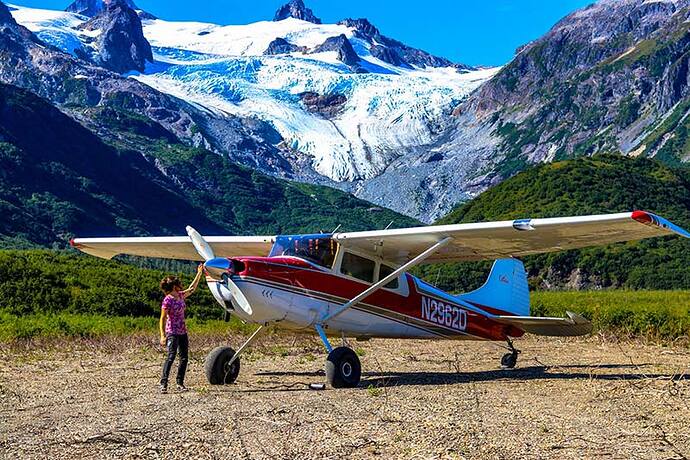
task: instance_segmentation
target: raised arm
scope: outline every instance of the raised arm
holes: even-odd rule
[[[188,288],[182,292],[185,298],[189,296],[193,293],[194,293],[197,288],[202,276],[203,276],[203,268],[204,270],[203,264],[199,264],[196,275],[194,279]]]

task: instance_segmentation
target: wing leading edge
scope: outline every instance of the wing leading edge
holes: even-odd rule
[[[533,254],[580,248],[676,234],[690,239],[690,233],[659,216],[645,211],[634,211],[625,213],[555,218],[532,219],[422,227],[363,232],[339,233],[332,236],[344,247],[369,254],[375,254],[392,263],[403,264],[442,239],[452,237],[452,242],[424,261],[424,263],[487,260],[511,257],[521,257]]]
[[[70,242],[72,246],[84,252],[101,258],[110,259],[116,255],[123,254],[150,257],[202,261],[188,236],[173,236],[171,237],[136,237],[124,238],[120,237],[108,238],[77,238]],[[268,256],[275,237],[271,236],[209,236],[204,239],[209,243],[215,255],[219,257],[252,256]]]

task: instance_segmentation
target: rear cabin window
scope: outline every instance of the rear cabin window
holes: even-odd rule
[[[379,280],[381,280],[392,273],[393,273],[394,269],[388,266],[381,264],[379,271]],[[398,282],[398,278],[394,278],[394,279],[385,285],[384,287],[388,289],[397,289],[399,285]]]
[[[373,283],[375,266],[375,262],[366,258],[348,252],[344,252],[341,265],[341,273],[369,283]]]

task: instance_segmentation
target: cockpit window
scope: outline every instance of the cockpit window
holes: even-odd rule
[[[315,235],[290,235],[277,237],[268,257],[281,256],[293,256],[301,258],[324,267],[331,268],[333,264],[337,250],[337,242],[331,239],[331,235],[327,234],[319,234]]]

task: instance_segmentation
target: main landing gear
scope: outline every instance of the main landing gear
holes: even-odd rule
[[[518,354],[521,352],[515,348],[511,340],[507,339],[508,346],[511,351],[502,356],[501,361],[501,367],[505,369],[511,369],[515,367],[517,362]]]
[[[343,346],[333,349],[323,329],[320,325],[316,325],[315,327],[328,352],[329,352],[325,366],[327,382],[332,388],[353,388],[358,386],[361,378],[361,365],[358,357],[354,351],[348,347]]]
[[[325,368],[327,381],[330,386],[334,388],[351,388],[355,387],[359,384],[361,376],[361,365],[359,359],[353,350],[344,346],[333,349],[328,355]]]

